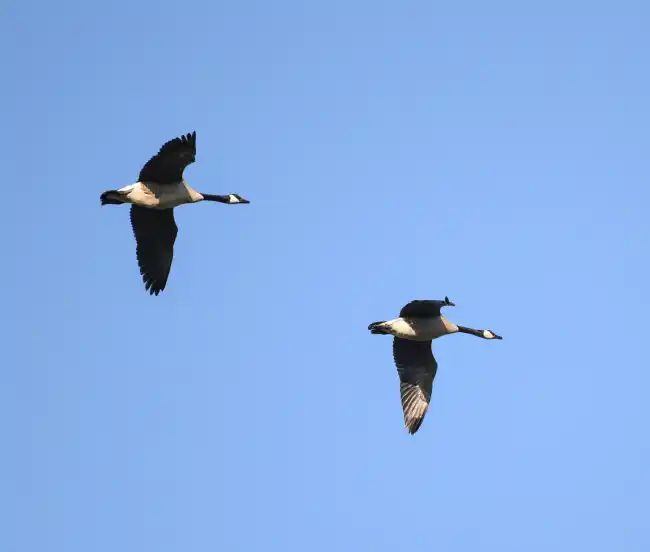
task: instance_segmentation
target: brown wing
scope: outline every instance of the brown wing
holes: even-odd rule
[[[157,295],[165,288],[173,260],[173,250],[178,231],[174,218],[173,209],[156,210],[132,205],[130,213],[131,222],[136,243],[136,255],[145,288],[151,294]]]

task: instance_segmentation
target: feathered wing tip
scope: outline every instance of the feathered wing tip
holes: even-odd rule
[[[196,131],[193,131],[185,135],[182,135],[176,139],[182,146],[190,148],[196,153]],[[171,141],[174,142],[174,140]]]
[[[417,385],[401,382],[400,387],[400,392],[403,410],[404,420],[404,424],[409,434],[414,435],[422,424],[429,405],[428,399]]]
[[[144,208],[134,205],[131,209],[130,216],[134,235],[136,242],[136,255],[145,290],[152,295],[157,295],[165,289],[173,261],[174,245],[177,235],[178,229],[174,219],[173,209],[165,209],[161,210]]]
[[[147,182],[155,182],[159,184],[169,184],[180,181],[183,177],[183,171],[190,164],[194,163],[196,159],[196,130],[192,132],[172,139],[161,146],[157,154],[150,158],[142,168],[138,177],[138,181]]]
[[[184,137],[186,141],[188,141],[195,151],[196,151],[196,131],[192,131],[192,132],[188,134]]]
[[[172,139],[162,146],[161,151],[163,148],[167,149],[178,148],[189,149],[196,153],[196,131],[193,131],[184,135],[181,135],[176,138]]]
[[[395,338],[393,344],[393,354],[400,381],[400,395],[402,404],[405,426],[410,434],[416,433],[422,424],[428,409],[432,392],[432,386],[437,370],[437,364],[431,349],[431,341],[412,341],[399,338]]]
[[[192,131],[192,132],[170,140],[161,147],[157,155],[164,155],[173,153],[189,152],[193,153],[192,158],[196,153],[196,131]]]

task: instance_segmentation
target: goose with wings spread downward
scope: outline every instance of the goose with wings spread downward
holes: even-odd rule
[[[173,258],[173,250],[178,230],[174,217],[173,208],[184,204],[211,201],[232,205],[250,202],[237,194],[217,195],[200,193],[189,186],[183,175],[185,168],[195,162],[196,150],[196,131],[167,141],[155,155],[141,169],[137,182],[119,189],[105,191],[100,195],[101,205],[118,205],[126,203],[131,204],[130,219],[136,243],[136,255],[145,288],[152,295],[157,295],[165,289]]]
[[[405,425],[410,434],[414,434],[420,427],[428,408],[432,392],[432,385],[437,369],[437,364],[431,349],[432,340],[447,334],[460,332],[477,336],[487,340],[503,338],[490,330],[478,330],[454,324],[441,315],[441,307],[455,306],[446,296],[444,300],[413,300],[402,308],[398,318],[391,320],[372,323],[367,327],[372,334],[393,335],[393,355],[400,381],[400,392]]]

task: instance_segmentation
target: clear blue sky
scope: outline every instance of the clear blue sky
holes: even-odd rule
[[[649,2],[513,2],[334,2],[56,2],[12,0],[1,7],[3,209],[2,332],[0,550],[11,552],[363,551],[644,552],[650,549],[650,481],[648,335],[650,88]],[[179,237],[168,288],[157,298],[146,295],[139,277],[127,208],[99,208],[100,192],[134,182],[142,165],[167,139],[197,129],[198,155],[185,175],[200,191],[241,194],[253,202],[245,208],[206,204],[178,208]],[[439,367],[428,415],[415,437],[404,431],[390,338],[368,334],[367,323],[395,316],[409,299],[447,296],[459,306],[445,312],[455,323],[498,331],[505,339],[495,343],[457,334],[433,343]]]

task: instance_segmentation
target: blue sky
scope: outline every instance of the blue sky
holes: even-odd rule
[[[3,65],[4,255],[3,363],[0,408],[4,445],[1,457],[0,548],[11,552],[272,551],[600,551],[649,549],[648,496],[650,492],[647,389],[648,225],[650,7],[647,2],[548,2],[530,7],[514,1],[427,2],[169,2],[53,3],[41,1],[3,4],[0,21],[0,57]],[[100,192],[134,182],[142,165],[167,139],[197,129],[198,158],[185,175],[197,189],[212,193],[239,193],[253,202],[245,208],[206,204],[178,208],[179,235],[168,288],[158,297],[147,296],[139,279],[127,208],[99,208]],[[404,430],[390,337],[369,335],[367,323],[395,316],[407,300],[448,296],[458,306],[445,312],[452,321],[502,334],[500,343],[456,334],[433,343],[439,369],[427,418],[415,437]]]

